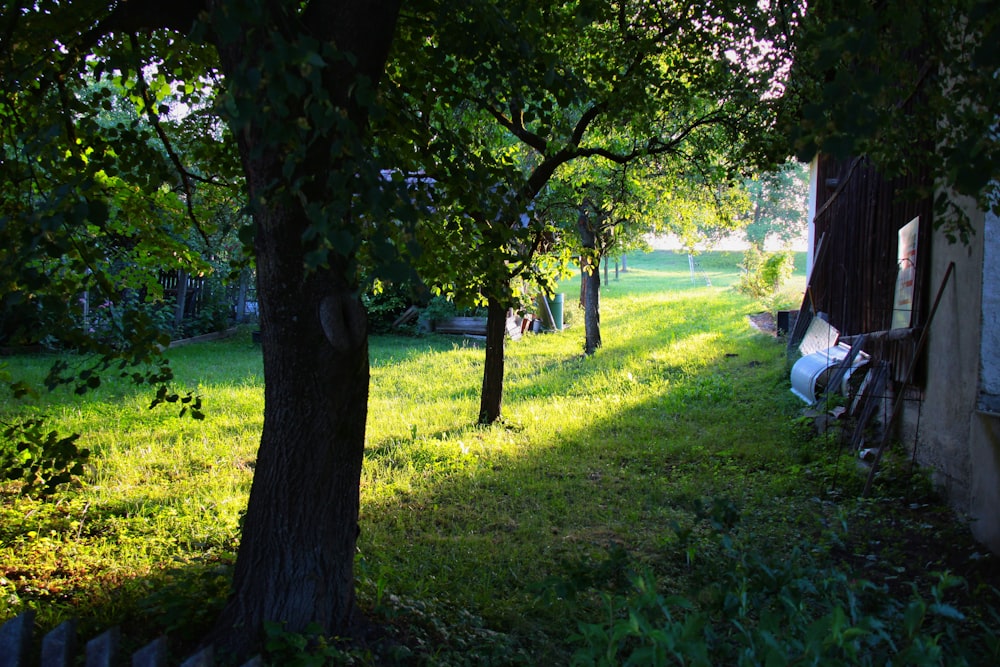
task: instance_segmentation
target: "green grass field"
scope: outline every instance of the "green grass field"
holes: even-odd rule
[[[476,428],[483,356],[482,343],[454,336],[372,337],[372,382],[364,471],[357,575],[360,604],[399,644],[377,658],[409,664],[568,664],[574,656],[583,664],[617,664],[646,644],[699,637],[715,663],[758,641],[767,656],[767,606],[786,598],[799,615],[778,617],[788,630],[813,628],[842,605],[855,628],[868,616],[844,602],[856,594],[837,587],[865,577],[901,601],[901,607],[869,613],[883,624],[900,623],[899,651],[916,642],[903,623],[911,583],[929,601],[937,590],[931,570],[957,566],[950,553],[928,563],[926,545],[945,539],[990,564],[935,499],[922,476],[895,475],[890,465],[878,490],[885,508],[925,507],[901,516],[855,500],[860,486],[856,464],[828,438],[815,436],[798,418],[802,404],[790,394],[783,341],[753,329],[747,317],[761,307],[734,291],[739,254],[707,253],[692,280],[687,257],[662,251],[628,257],[628,271],[602,288],[602,348],[595,357],[583,357],[582,313],[576,309],[577,280],[565,281],[567,329],[560,334],[532,335],[508,344],[503,425]],[[4,399],[0,420],[44,414],[59,431],[77,432],[93,456],[82,484],[45,503],[17,496],[10,484],[0,499],[0,621],[32,608],[45,628],[76,616],[87,634],[118,623],[135,645],[167,631],[180,656],[209,624],[223,599],[253,470],[262,417],[261,351],[244,331],[228,340],[176,348],[170,355],[180,387],[203,396],[206,420],[179,419],[169,407],[149,410],[150,395],[113,381],[82,398],[63,391],[20,402]],[[966,620],[940,630],[929,611],[915,628],[946,639],[956,632],[981,653],[990,650],[970,620],[988,622],[992,611],[979,594]],[[795,564],[788,581],[817,580],[818,592],[775,592],[747,573],[774,572],[778,564]],[[902,533],[924,561],[914,564],[905,550],[864,561],[876,529],[895,541]],[[9,372],[40,378],[52,357],[8,357]],[[673,613],[701,628],[673,626],[655,608],[656,593],[687,601]],[[735,575],[732,592],[764,600],[757,608],[730,607],[719,585]],[[804,282],[801,254],[796,274],[777,302],[796,307]],[[814,642],[840,649],[854,640],[831,627]],[[950,604],[971,604],[968,584]],[[362,663],[376,658],[360,650],[351,655]],[[757,627],[742,640],[736,627]]]

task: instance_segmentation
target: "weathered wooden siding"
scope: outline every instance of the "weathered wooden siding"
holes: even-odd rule
[[[930,197],[914,198],[911,193],[926,184],[920,176],[884,180],[865,158],[840,161],[822,155],[818,164],[817,214],[814,221],[817,239],[822,238],[822,244],[815,259],[807,296],[815,312],[826,312],[830,322],[845,336],[890,329],[891,324],[897,268],[898,230],[918,215],[920,224],[912,325],[918,327],[925,323],[929,306],[929,258],[933,205]],[[870,344],[879,348],[866,350],[890,362],[896,381],[904,378],[911,362],[915,341],[907,340]],[[916,385],[922,381],[919,367],[914,377]]]

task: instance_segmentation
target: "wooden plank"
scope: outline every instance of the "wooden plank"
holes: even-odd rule
[[[166,637],[159,637],[134,653],[131,660],[132,667],[162,667],[166,664],[167,646],[167,642]]]
[[[919,337],[921,327],[913,327],[889,330],[882,330],[854,336],[842,336],[839,341],[853,345],[856,340],[863,339],[873,342],[894,342]]]
[[[92,639],[86,644],[86,667],[113,667],[116,663],[120,639],[120,629],[115,627]]]
[[[825,233],[820,236],[816,244],[810,275],[807,280],[807,284],[794,326],[789,333],[786,351],[786,359],[790,362],[796,353],[816,312],[813,302],[811,285],[813,277],[824,258],[824,253],[827,246]]]
[[[75,663],[74,656],[76,649],[76,619],[71,619],[62,623],[44,637],[41,650],[41,667],[67,667]]]
[[[26,663],[24,662],[31,639],[34,625],[34,611],[28,610],[0,626],[0,667],[23,667]]]
[[[419,316],[419,309],[415,306],[411,305],[398,317],[393,322],[391,326],[394,328],[398,327],[403,324],[412,320]]]
[[[483,317],[455,317],[453,318],[446,318],[435,321],[435,332],[446,334],[475,335],[486,336],[487,319]]]

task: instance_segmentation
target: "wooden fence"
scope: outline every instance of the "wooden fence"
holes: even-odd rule
[[[164,296],[172,298],[179,304],[183,319],[194,318],[200,314],[205,296],[205,281],[203,277],[190,275],[184,271],[176,270],[172,271],[160,271],[159,282],[163,289]]]
[[[82,651],[78,650],[77,641],[76,622],[71,620],[62,623],[43,637],[37,661],[32,651],[32,640],[34,632],[34,612],[28,611],[0,626],[0,667],[27,667],[35,665],[42,667],[70,667],[81,663],[89,667],[111,667],[125,663],[120,652],[120,629],[114,628],[86,642]],[[166,667],[168,663],[167,637],[160,637],[132,654],[130,664],[134,667]],[[179,663],[181,667],[209,667],[215,664],[214,652],[210,646]],[[243,664],[243,667],[263,667],[264,661],[258,656]]]

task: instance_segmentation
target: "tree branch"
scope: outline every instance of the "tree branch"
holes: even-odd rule
[[[480,105],[506,129],[521,141],[541,154],[545,155],[548,147],[547,142],[540,136],[526,129],[523,124],[523,114],[512,103],[511,108],[511,118],[508,118],[492,105],[483,100],[479,100]]]
[[[709,125],[720,124],[724,124],[728,118],[719,110],[716,110],[690,123],[686,126],[678,133],[674,135],[666,142],[657,137],[651,138],[647,146],[646,153],[653,155],[670,152],[674,152],[679,145],[698,128]]]
[[[579,146],[588,127],[606,108],[606,104],[602,102],[594,104],[584,112],[575,127],[570,139],[571,146]]]
[[[205,0],[174,0],[168,3],[157,0],[120,0],[115,2],[108,17],[99,23],[92,32],[98,31],[101,36],[112,32],[131,33],[159,29],[169,29],[184,33],[188,33],[201,12],[208,9]]]
[[[154,102],[150,97],[148,85],[143,75],[139,53],[139,45],[137,36],[133,33],[129,35],[130,44],[139,62],[137,67],[136,78],[140,94],[143,100],[146,114],[157,135],[163,144],[169,158],[181,179],[188,216],[197,231],[205,243],[207,247],[211,247],[211,242],[196,215],[193,206],[193,188],[191,182],[194,177],[183,165],[180,158],[168,136],[160,123],[158,114],[155,109]],[[205,179],[199,179],[204,182],[212,182]]]

